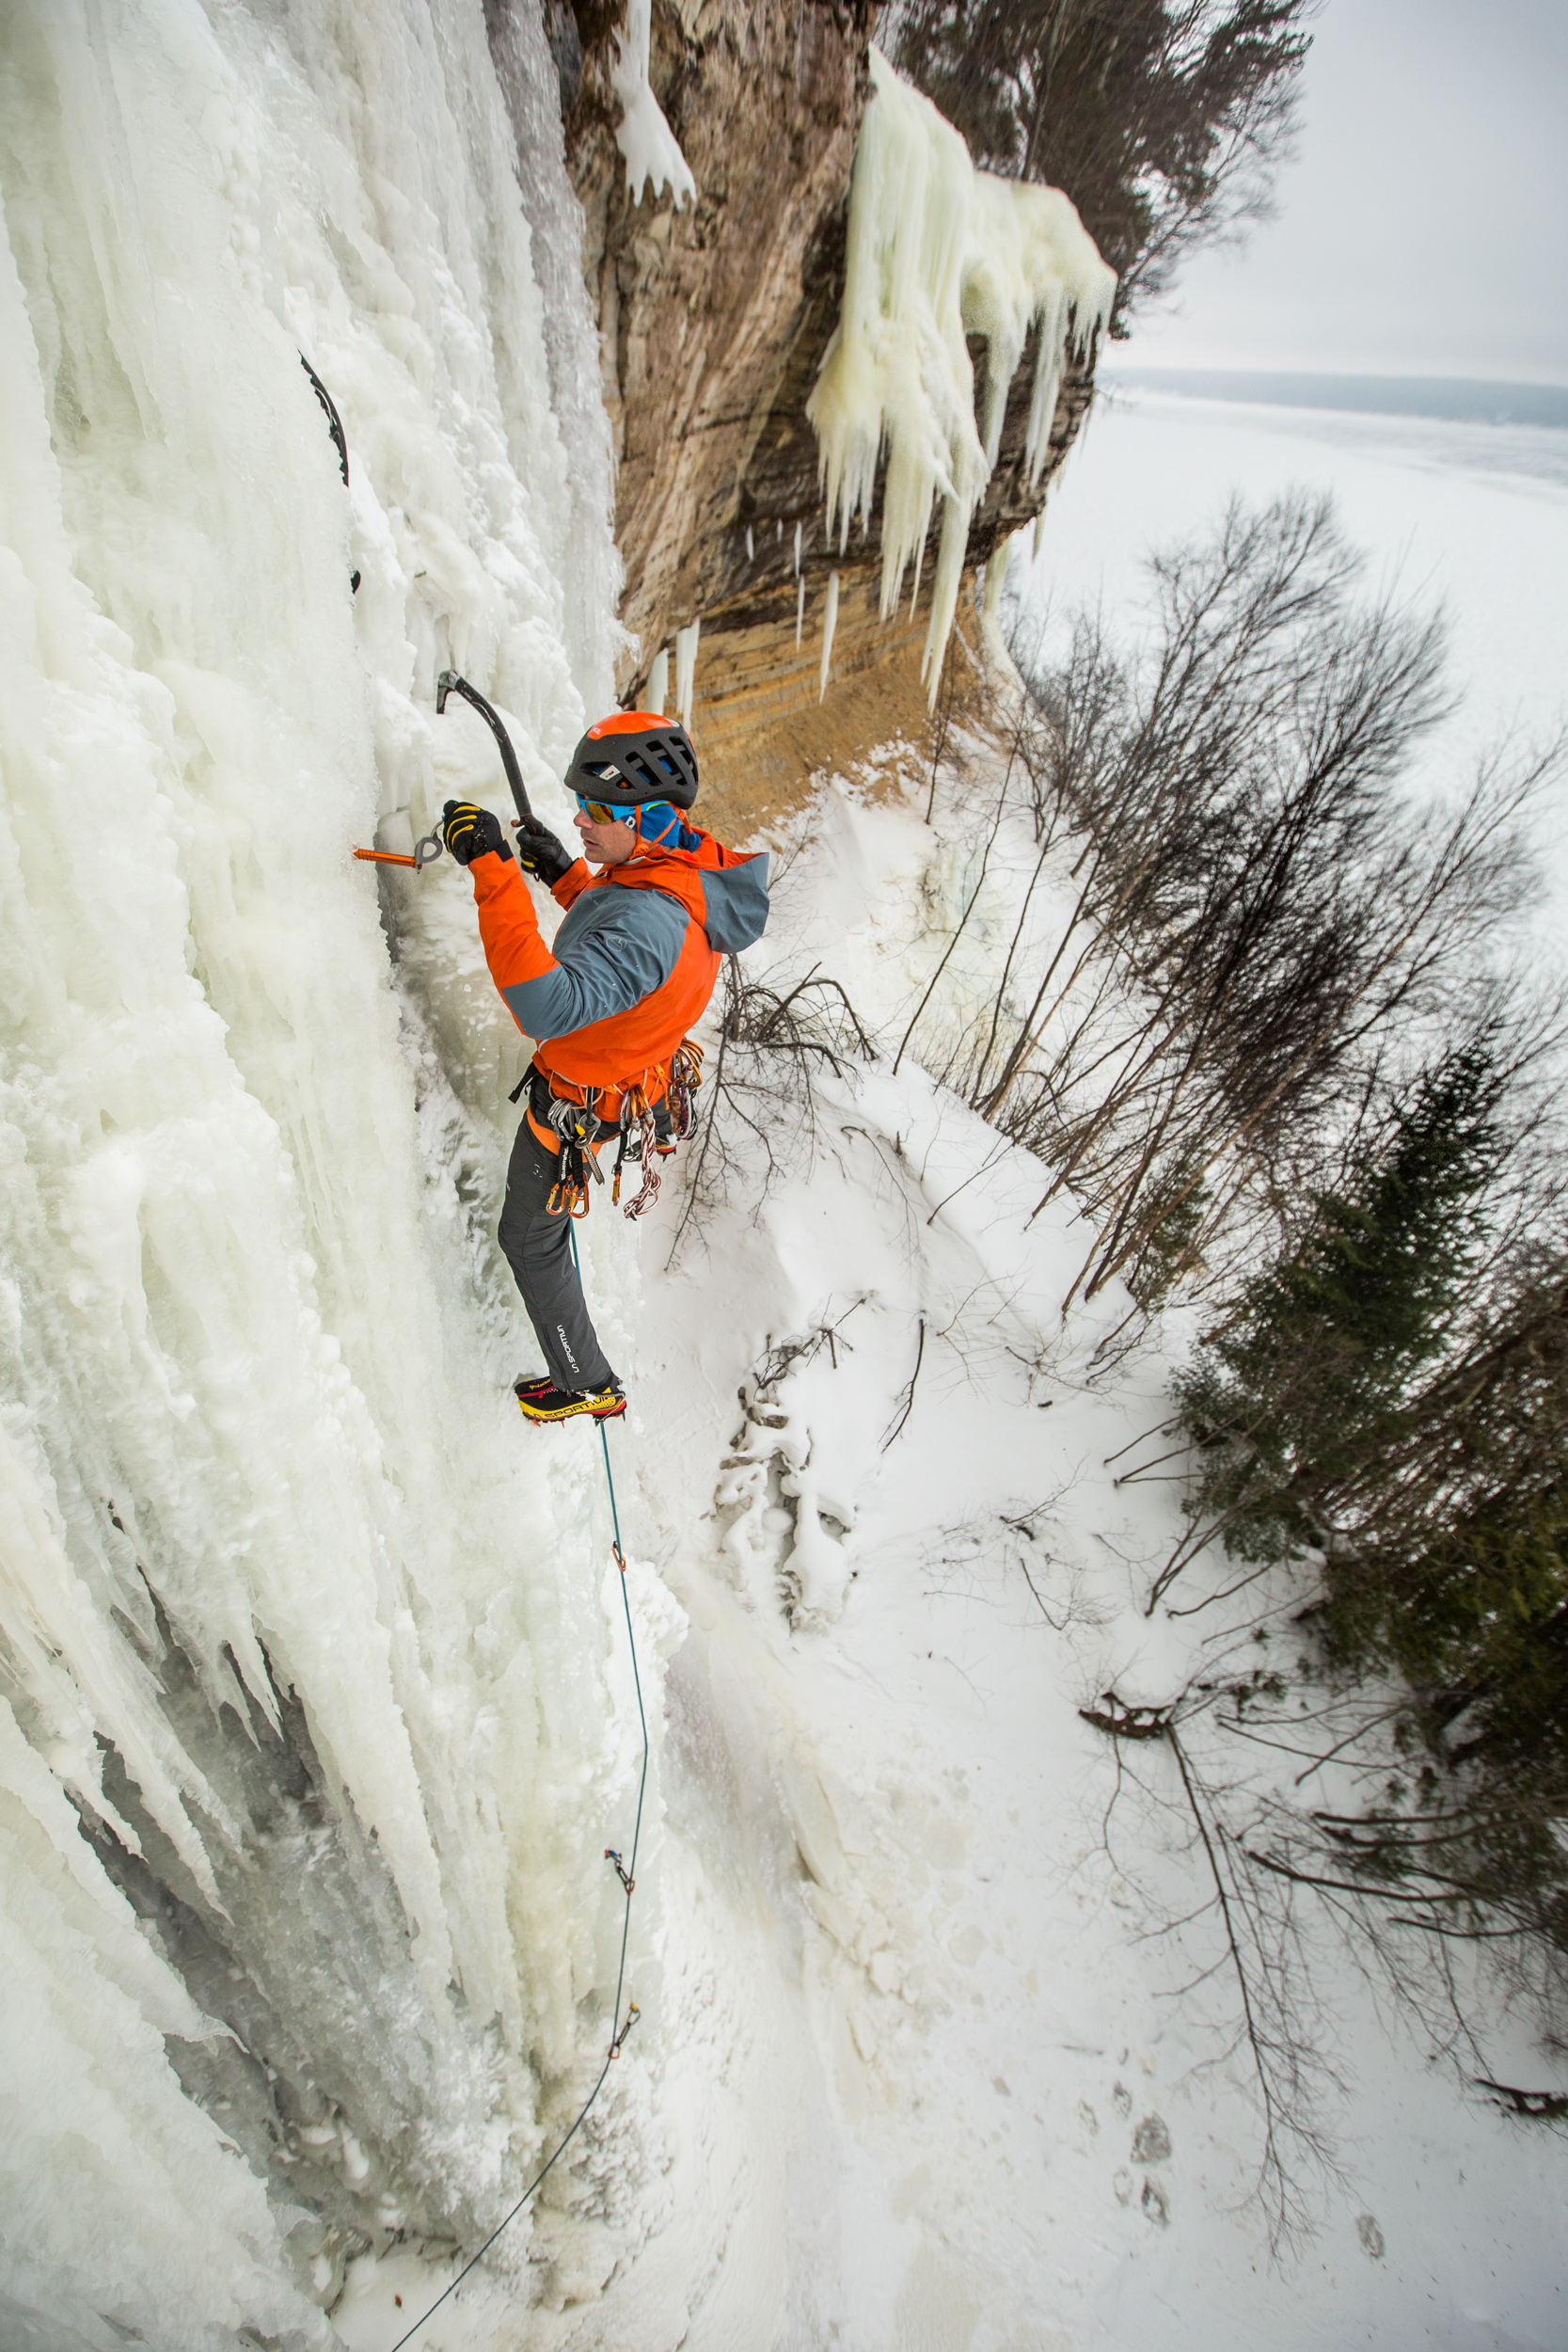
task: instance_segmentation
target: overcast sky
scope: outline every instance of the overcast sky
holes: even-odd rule
[[[1252,230],[1243,254],[1206,254],[1189,262],[1169,306],[1134,323],[1127,364],[1294,369],[1568,383],[1568,0],[1325,0],[1305,72],[1298,158],[1279,175],[1277,218]]]

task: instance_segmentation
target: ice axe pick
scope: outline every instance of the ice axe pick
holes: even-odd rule
[[[503,723],[490,703],[460,675],[450,669],[439,674],[436,688],[436,713],[443,716],[449,693],[456,692],[483,716],[497,739],[508,783],[521,822],[531,828],[536,824],[528,797],[515,754]],[[443,843],[438,829],[416,843],[413,854],[354,848],[356,859],[410,866],[418,872],[442,854]]]

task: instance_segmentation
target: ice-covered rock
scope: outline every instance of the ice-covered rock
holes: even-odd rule
[[[1108,320],[1117,280],[1062,193],[975,170],[962,136],[873,49],[872,90],[855,155],[842,316],[805,412],[817,434],[830,523],[847,549],[854,518],[868,524],[883,453],[881,612],[892,614],[911,562],[917,596],[921,555],[938,497],[944,509],[925,658],[932,698],[955,610],[972,516],[997,458],[1006,395],[1031,331],[1037,339],[1025,461],[1031,485],[1044,466],[1065,356],[1088,346]],[[988,357],[985,417],[977,422],[969,336],[984,339]]]

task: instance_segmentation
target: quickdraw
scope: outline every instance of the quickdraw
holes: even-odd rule
[[[693,1098],[702,1081],[702,1047],[688,1038],[671,1056],[666,1093],[659,1102],[651,1101],[644,1083],[629,1083],[620,1094],[618,1143],[611,1185],[612,1203],[621,1205],[622,1174],[628,1159],[634,1159],[641,1175],[640,1188],[622,1212],[630,1219],[639,1219],[657,1202],[660,1187],[658,1163],[692,1135],[696,1123]],[[548,1122],[561,1137],[559,1172],[547,1200],[548,1213],[580,1217],[590,1213],[590,1183],[605,1182],[593,1147],[595,1133],[611,1123],[600,1112],[604,1092],[585,1088],[581,1103],[556,1094],[548,1078],[532,1064],[510,1096],[515,1103],[529,1089],[533,1115]]]
[[[637,1157],[641,1174],[641,1186],[635,1198],[626,1205],[623,1215],[635,1221],[657,1202],[661,1181],[655,1162],[661,1150],[654,1109],[641,1086],[629,1086],[623,1096],[620,1117],[620,1133],[611,1200],[618,1204],[622,1168],[629,1153],[634,1121],[638,1135]],[[663,1149],[673,1150],[673,1144]]]
[[[557,1097],[550,1104],[548,1120],[561,1137],[557,1180],[546,1202],[549,1214],[582,1217],[590,1211],[589,1179],[602,1184],[604,1180],[593,1146],[594,1129],[599,1124],[591,1101],[579,1104]]]
[[[694,1093],[702,1082],[703,1048],[691,1039],[686,1039],[676,1050],[671,1058],[668,1100],[673,1134],[678,1142],[689,1139],[695,1127]]]

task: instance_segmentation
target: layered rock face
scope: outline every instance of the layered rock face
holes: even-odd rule
[[[692,728],[712,788],[704,791],[712,822],[736,829],[790,804],[816,767],[845,764],[895,735],[924,739],[928,698],[920,675],[937,535],[934,516],[917,599],[886,622],[879,619],[880,523],[855,527],[847,548],[827,534],[816,440],[804,408],[841,311],[850,168],[869,84],[866,55],[879,10],[862,0],[655,0],[649,80],[696,179],[695,205],[677,205],[667,188],[634,203],[616,135],[622,104],[612,86],[622,18],[617,0],[554,1],[546,17],[561,78],[568,167],[585,214],[584,271],[600,332],[605,393],[617,445],[616,532],[626,573],[622,613],[630,637],[617,674],[625,700],[638,700],[658,652],[700,617]],[[982,568],[1000,541],[1033,518],[1089,404],[1093,363],[1070,362],[1062,381],[1045,469],[1030,487],[1023,446],[1035,358],[1032,337],[1010,389],[999,460],[972,522],[966,560]],[[820,694],[822,636],[830,574],[841,579],[828,693]],[[949,656],[963,681],[977,634],[966,598]],[[974,342],[977,401],[984,395],[985,346]],[[666,707],[674,708],[673,652]]]

